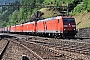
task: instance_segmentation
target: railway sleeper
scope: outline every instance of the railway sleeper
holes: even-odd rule
[[[84,50],[80,52],[83,54],[87,54],[85,55],[89,54],[89,50]]]
[[[63,47],[63,50],[68,51],[69,51],[69,47]]]
[[[58,46],[54,49],[58,50],[61,50],[62,46]]]
[[[76,48],[70,48],[71,53],[72,52],[75,52]]]
[[[75,58],[77,59],[73,59],[76,60],[84,60],[80,58]]]
[[[64,57],[65,56],[64,53],[59,53],[59,54],[54,57]]]
[[[46,48],[45,49],[45,50],[49,50],[48,51],[53,53],[55,57],[56,56],[59,56],[61,54],[55,51],[51,49],[53,48],[49,49],[48,47]],[[54,47],[54,49],[55,49],[55,48]]]
[[[80,53],[81,50],[82,52],[82,49],[76,49],[75,52]]]

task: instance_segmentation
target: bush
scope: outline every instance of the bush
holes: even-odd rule
[[[85,2],[81,2],[81,3],[77,5],[71,13],[73,15],[78,14],[87,10],[87,4]]]

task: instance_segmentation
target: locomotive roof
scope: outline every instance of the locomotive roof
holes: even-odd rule
[[[48,18],[41,20],[37,21],[40,22],[41,22],[45,21],[58,19],[63,18],[74,18],[71,16],[58,16],[56,17]]]
[[[31,24],[36,23],[34,21],[32,22],[28,22],[23,24],[23,25],[26,24]]]
[[[58,17],[51,17],[53,18],[48,18],[41,20],[37,21],[40,22],[51,20],[59,19],[61,17],[56,18]]]
[[[21,26],[23,24],[17,24],[19,25],[15,25],[17,26]]]
[[[10,27],[16,27],[14,26],[16,25],[12,26]]]

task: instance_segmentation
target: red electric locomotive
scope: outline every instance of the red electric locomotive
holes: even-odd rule
[[[20,25],[16,25],[15,28],[16,33],[21,33],[22,31],[22,24],[18,24]]]
[[[39,20],[37,23],[37,34],[38,32],[41,36],[41,34],[45,35],[54,36],[63,36],[61,37],[66,36],[75,36],[76,32],[76,26],[75,19],[73,17],[69,16],[56,16],[58,17],[48,18],[43,20]]]
[[[23,26],[23,30],[22,28],[23,32],[24,33],[35,34],[36,32],[36,22],[27,22],[29,23],[24,23]]]

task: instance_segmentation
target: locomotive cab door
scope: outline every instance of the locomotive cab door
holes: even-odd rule
[[[43,22],[44,26],[44,30],[46,33],[47,27],[46,22]]]
[[[62,19],[58,19],[58,29],[59,33],[63,33],[63,23]]]

